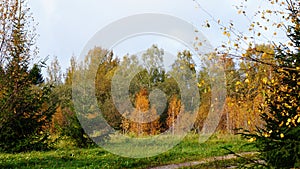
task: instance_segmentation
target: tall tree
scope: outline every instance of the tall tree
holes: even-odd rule
[[[197,129],[195,130],[201,131],[201,130],[209,112],[211,103],[211,81],[209,76],[208,69],[207,67],[204,67],[202,71],[201,69],[198,75],[198,85],[200,96],[201,102],[198,113],[196,123],[195,121],[194,127]]]
[[[156,111],[155,106],[151,106],[151,108],[150,109],[150,104],[148,98],[148,91],[145,89],[141,89],[139,93],[136,95],[135,104],[135,109],[129,116],[131,120],[130,127],[130,132],[132,132],[138,135],[138,136],[149,135],[153,135],[157,134],[160,130],[160,126],[159,117]]]
[[[299,13],[300,9],[300,2],[291,0],[278,0],[274,1],[269,1],[271,5],[276,7],[260,11],[257,13],[267,23],[271,22],[276,32],[272,35],[276,36],[278,31],[285,33],[289,43],[280,42],[279,44],[273,43],[275,53],[260,50],[259,47],[254,45],[257,38],[263,35],[261,32],[256,33],[258,27],[267,30],[271,28],[260,22],[252,22],[249,30],[254,32],[255,34],[251,39],[250,45],[251,55],[244,54],[241,58],[245,58],[260,66],[255,66],[257,72],[253,74],[256,71],[251,71],[245,78],[244,85],[248,88],[252,90],[249,95],[252,100],[257,99],[252,97],[261,89],[264,97],[263,102],[260,106],[261,119],[264,123],[263,127],[258,126],[255,132],[248,132],[243,133],[246,137],[250,139],[257,148],[260,153],[260,158],[266,162],[265,164],[272,168],[300,168],[300,139],[299,135],[300,129],[300,115],[299,110],[300,100],[299,96],[300,74],[300,54],[300,17]],[[258,84],[255,89],[251,86],[252,80],[256,80],[256,84],[258,83],[257,78],[261,78],[261,75],[265,75],[261,80],[263,88]],[[266,55],[271,59],[271,63],[263,59]],[[243,35],[238,37],[245,40],[250,39]],[[265,72],[261,73],[268,66],[272,67]],[[248,15],[244,10],[242,13],[246,16]],[[263,55],[259,58],[252,56]],[[277,17],[281,21],[277,24]],[[237,42],[235,49],[239,47]],[[246,7],[242,4],[242,8]],[[252,55],[254,51],[256,54]],[[248,66],[249,64],[244,65]]]
[[[266,91],[266,98],[264,106],[262,110],[267,109],[267,112],[263,111],[262,116],[263,119],[266,124],[265,127],[259,130],[259,135],[254,136],[258,140],[256,144],[261,152],[264,160],[271,166],[278,168],[296,168],[300,167],[300,104],[300,58],[300,16],[299,18],[300,2],[287,1],[288,4],[289,16],[291,24],[287,26],[287,35],[291,41],[291,48],[285,47],[277,46],[275,56],[278,66],[275,67],[274,73],[276,73],[278,78],[273,78],[267,81],[268,88]]]
[[[4,46],[1,50],[1,55],[4,61],[2,65],[3,77],[1,77],[2,84],[2,95],[0,105],[0,150],[5,151],[23,151],[46,148],[47,146],[46,142],[48,135],[46,131],[51,120],[52,115],[55,110],[55,98],[51,98],[51,87],[40,83],[43,83],[40,70],[41,63],[37,63],[31,69],[30,67],[31,61],[35,55],[33,51],[35,37],[35,33],[30,30],[29,9],[26,5],[26,1],[22,0],[14,0],[12,1],[3,1],[0,7],[1,10],[6,12],[10,10],[10,19],[2,20],[2,22],[8,22],[7,24],[11,26],[10,34],[1,34],[7,38],[2,37]]]
[[[15,14],[17,10],[17,6],[14,4],[17,2],[10,0],[4,0],[0,2],[1,9],[0,7],[0,18],[1,22],[0,35],[1,36],[0,43],[0,65],[3,69],[3,67],[6,61],[8,53],[9,53],[8,48],[10,40],[11,42],[13,26],[12,20],[14,20],[16,16]]]
[[[181,103],[179,99],[178,99],[176,95],[172,96],[169,102],[168,110],[167,114],[168,114],[167,120],[166,122],[169,129],[171,129],[172,134],[174,135],[175,133],[175,123],[176,119],[178,116],[181,110]]]
[[[147,50],[146,52],[142,54],[143,65],[147,71],[148,75],[147,83],[148,83],[148,89],[150,89],[154,86],[156,86],[160,83],[164,81],[164,77],[165,73],[163,61],[164,50],[163,49],[159,49],[157,45],[152,45],[152,47],[148,49]]]
[[[185,91],[179,91],[183,93],[177,94],[181,96],[181,99],[186,100],[190,100],[189,104],[192,104],[190,105],[186,105],[188,104],[183,102],[186,111],[190,112],[194,111],[195,107],[191,106],[194,102],[193,99],[196,98],[196,94],[194,90],[192,90],[194,85],[197,85],[196,81],[197,79],[196,68],[196,64],[194,60],[190,51],[186,50],[179,52],[178,51],[177,58],[175,61],[172,66],[172,70],[170,71],[169,72],[176,81],[178,86],[181,86],[181,90],[185,89],[183,90]]]
[[[55,56],[53,60],[50,65],[51,66],[48,66],[47,70],[48,76],[47,81],[51,83],[57,84],[58,86],[58,84],[62,84],[62,80],[63,76],[62,77],[61,67],[59,63],[58,58]]]
[[[54,80],[48,81],[55,86],[53,93],[57,98],[58,102],[58,106],[54,115],[53,116],[51,124],[51,134],[60,136],[57,141],[60,139],[65,139],[63,140],[69,139],[75,146],[80,147],[88,147],[94,144],[93,142],[85,132],[79,120],[75,111],[74,104],[72,100],[72,84],[73,76],[76,76],[76,69],[78,69],[74,56],[72,56],[70,60],[70,66],[67,70],[65,77],[65,82],[60,84],[61,78],[49,78],[58,80]],[[58,61],[56,61],[55,66],[48,67],[48,70],[56,69],[52,72],[61,72],[60,67]],[[59,76],[54,76],[57,77]]]

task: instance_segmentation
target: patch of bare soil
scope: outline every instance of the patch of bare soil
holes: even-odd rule
[[[234,154],[228,154],[230,155],[220,156],[212,157],[203,159],[199,161],[188,162],[176,164],[172,164],[150,168],[148,169],[176,169],[184,167],[189,167],[198,165],[203,164],[204,164],[216,161],[220,161],[233,159],[237,158],[237,155]],[[255,152],[244,152],[246,153],[242,153],[238,154],[238,156],[245,156],[258,154]]]

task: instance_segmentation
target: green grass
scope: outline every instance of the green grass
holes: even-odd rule
[[[0,168],[147,168],[153,166],[157,166],[169,164],[200,160],[208,157],[225,155],[229,152],[222,147],[228,148],[236,152],[255,151],[254,147],[246,146],[242,146],[248,142],[237,136],[219,135],[212,136],[207,142],[200,144],[197,135],[188,135],[183,141],[171,150],[157,156],[139,159],[125,158],[107,152],[100,148],[82,149],[68,149],[66,148],[53,151],[41,152],[33,152],[14,154],[0,154]]]

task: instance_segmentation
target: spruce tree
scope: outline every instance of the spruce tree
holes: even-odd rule
[[[275,59],[277,63],[274,66],[274,70],[275,76],[269,77],[269,81],[266,82],[267,88],[265,91],[265,101],[261,108],[262,112],[261,118],[265,123],[265,127],[257,129],[257,134],[246,134],[252,141],[257,140],[253,143],[259,148],[259,152],[261,152],[261,158],[270,166],[274,168],[300,168],[300,89],[300,52],[299,54],[300,46],[300,18],[299,16],[300,4],[292,1],[288,1],[289,18],[291,19],[291,24],[285,28],[287,28],[287,35],[291,42],[288,47],[287,45],[276,46]]]
[[[28,14],[29,10],[24,0],[13,0],[9,1],[3,1],[12,5],[10,9],[6,9],[3,11],[13,10],[11,15],[13,15],[12,20],[6,20],[6,22],[11,22],[12,28],[11,34],[3,43],[6,48],[1,51],[6,51],[2,59],[4,60],[1,65],[1,75],[0,116],[0,151],[11,152],[15,152],[44,149],[48,147],[47,142],[47,128],[55,109],[55,98],[51,98],[51,87],[43,84],[43,78],[41,74],[41,68],[44,63],[31,64],[35,54],[33,50],[35,37],[35,33],[30,30],[30,21],[28,20],[31,16]],[[0,8],[4,8],[7,6],[3,5]]]

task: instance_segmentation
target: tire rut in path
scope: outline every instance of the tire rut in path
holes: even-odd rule
[[[172,164],[160,166],[148,168],[149,169],[176,169],[184,167],[189,167],[198,165],[203,164],[204,164],[216,161],[228,160],[237,158],[238,157],[234,154],[228,154],[230,155],[219,156],[206,158],[198,161],[187,162],[175,164]],[[255,152],[243,152],[245,153],[241,153],[237,154],[240,156],[251,155],[258,154]]]

